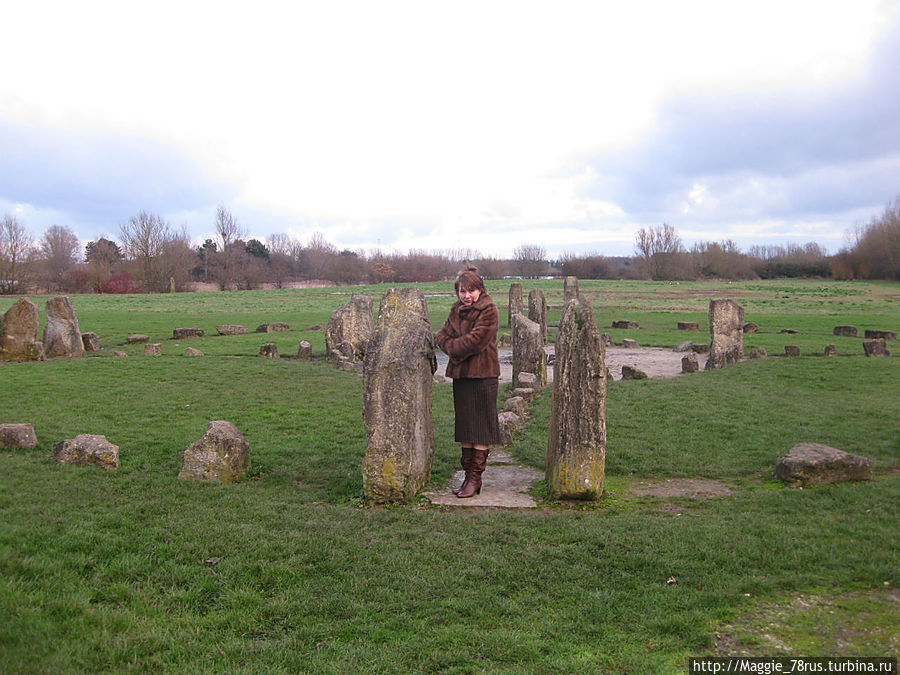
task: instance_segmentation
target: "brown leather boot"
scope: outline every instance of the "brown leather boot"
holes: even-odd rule
[[[469,479],[474,452],[474,447],[467,447],[463,446],[461,449],[461,463],[462,467],[465,472],[465,477],[461,486],[452,490],[453,494],[458,495]]]
[[[474,449],[472,464],[468,479],[457,494],[457,498],[469,498],[480,493],[482,482],[482,475],[485,469],[489,450]]]

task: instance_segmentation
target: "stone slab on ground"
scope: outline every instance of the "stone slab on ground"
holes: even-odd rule
[[[777,476],[792,486],[803,486],[848,481],[857,481],[868,480],[872,478],[873,463],[871,459],[839,450],[823,444],[807,442],[796,444],[784,455],[778,458],[775,471]]]
[[[512,464],[512,457],[507,450],[492,450],[488,459],[488,465],[482,477],[482,486],[481,493],[470,498],[460,499],[450,491],[460,486],[464,477],[464,471],[457,471],[445,490],[423,494],[432,504],[445,506],[468,507],[536,508],[537,504],[528,493],[534,482],[543,478],[543,474],[538,470],[528,467]]]

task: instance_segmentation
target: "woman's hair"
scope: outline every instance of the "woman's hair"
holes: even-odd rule
[[[454,288],[458,296],[460,289],[472,291],[473,290],[478,290],[486,294],[484,283],[478,272],[478,268],[471,264],[467,263],[464,269],[458,273],[455,283]]]

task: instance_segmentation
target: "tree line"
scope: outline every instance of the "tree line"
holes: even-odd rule
[[[900,280],[900,195],[878,217],[853,229],[847,247],[830,256],[817,244],[753,247],[741,252],[733,241],[696,243],[688,250],[672,225],[643,228],[636,233],[633,256],[610,257],[599,254],[564,253],[558,260],[548,260],[544,247],[523,243],[509,259],[492,258],[474,250],[389,252],[339,249],[317,233],[305,244],[284,234],[273,234],[264,241],[246,237],[244,230],[224,206],[216,209],[215,236],[194,247],[186,230],[174,228],[158,215],[141,211],[121,226],[117,240],[103,236],[83,246],[70,227],[51,225],[36,242],[22,223],[12,214],[0,218],[0,294],[35,292],[69,292],[124,293],[190,290],[195,282],[206,282],[222,289],[252,289],[266,284],[280,288],[295,282],[315,280],[342,284],[437,281],[452,278],[464,261],[475,261],[486,279],[569,275],[587,279],[631,279],[686,280],[701,278],[746,279],[788,277]]]

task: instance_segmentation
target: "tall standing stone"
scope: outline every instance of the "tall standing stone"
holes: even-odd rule
[[[744,310],[742,306],[730,299],[710,300],[708,315],[708,320],[711,339],[709,356],[705,366],[706,370],[723,368],[727,365],[737,363],[744,358],[743,343]]]
[[[366,344],[373,334],[373,303],[371,297],[361,294],[354,293],[350,301],[335,310],[329,319],[325,332],[326,355],[333,364],[340,366],[342,362],[357,363],[362,360],[366,349]]]
[[[544,351],[540,325],[521,314],[513,316],[514,325],[513,336],[513,381],[515,387],[521,386],[519,380],[519,373],[533,373],[536,377],[536,386],[541,387],[545,386],[547,381],[546,362],[546,355]]]
[[[541,326],[541,334],[543,343],[547,343],[547,303],[543,291],[536,289],[529,292],[528,300],[528,318]]]
[[[600,498],[604,488],[606,433],[605,407],[606,399],[606,377],[605,348],[597,328],[591,304],[585,299],[576,298],[565,304],[556,341],[556,359],[554,369],[553,396],[547,456],[546,479],[551,493],[558,498],[595,500]]]
[[[44,355],[43,343],[38,339],[39,333],[39,322],[38,309],[29,298],[19,298],[0,318],[0,361],[13,361],[42,360]]]
[[[514,332],[514,319],[515,315],[524,313],[523,292],[522,284],[515,282],[510,284],[508,306],[508,325]]]
[[[383,296],[373,335],[365,353],[363,364],[364,393],[363,414],[367,440],[366,456],[363,462],[363,481],[366,500],[371,503],[409,502],[429,480],[434,452],[434,438],[432,422],[432,376],[436,369],[433,337],[425,297],[418,288],[389,289]]]
[[[568,303],[568,301],[579,297],[578,278],[574,276],[567,276],[564,281],[564,302]]]
[[[82,356],[84,352],[84,347],[78,322],[70,299],[66,296],[58,296],[47,301],[46,306],[47,319],[43,336],[43,343],[46,356],[69,356],[73,357]]]

